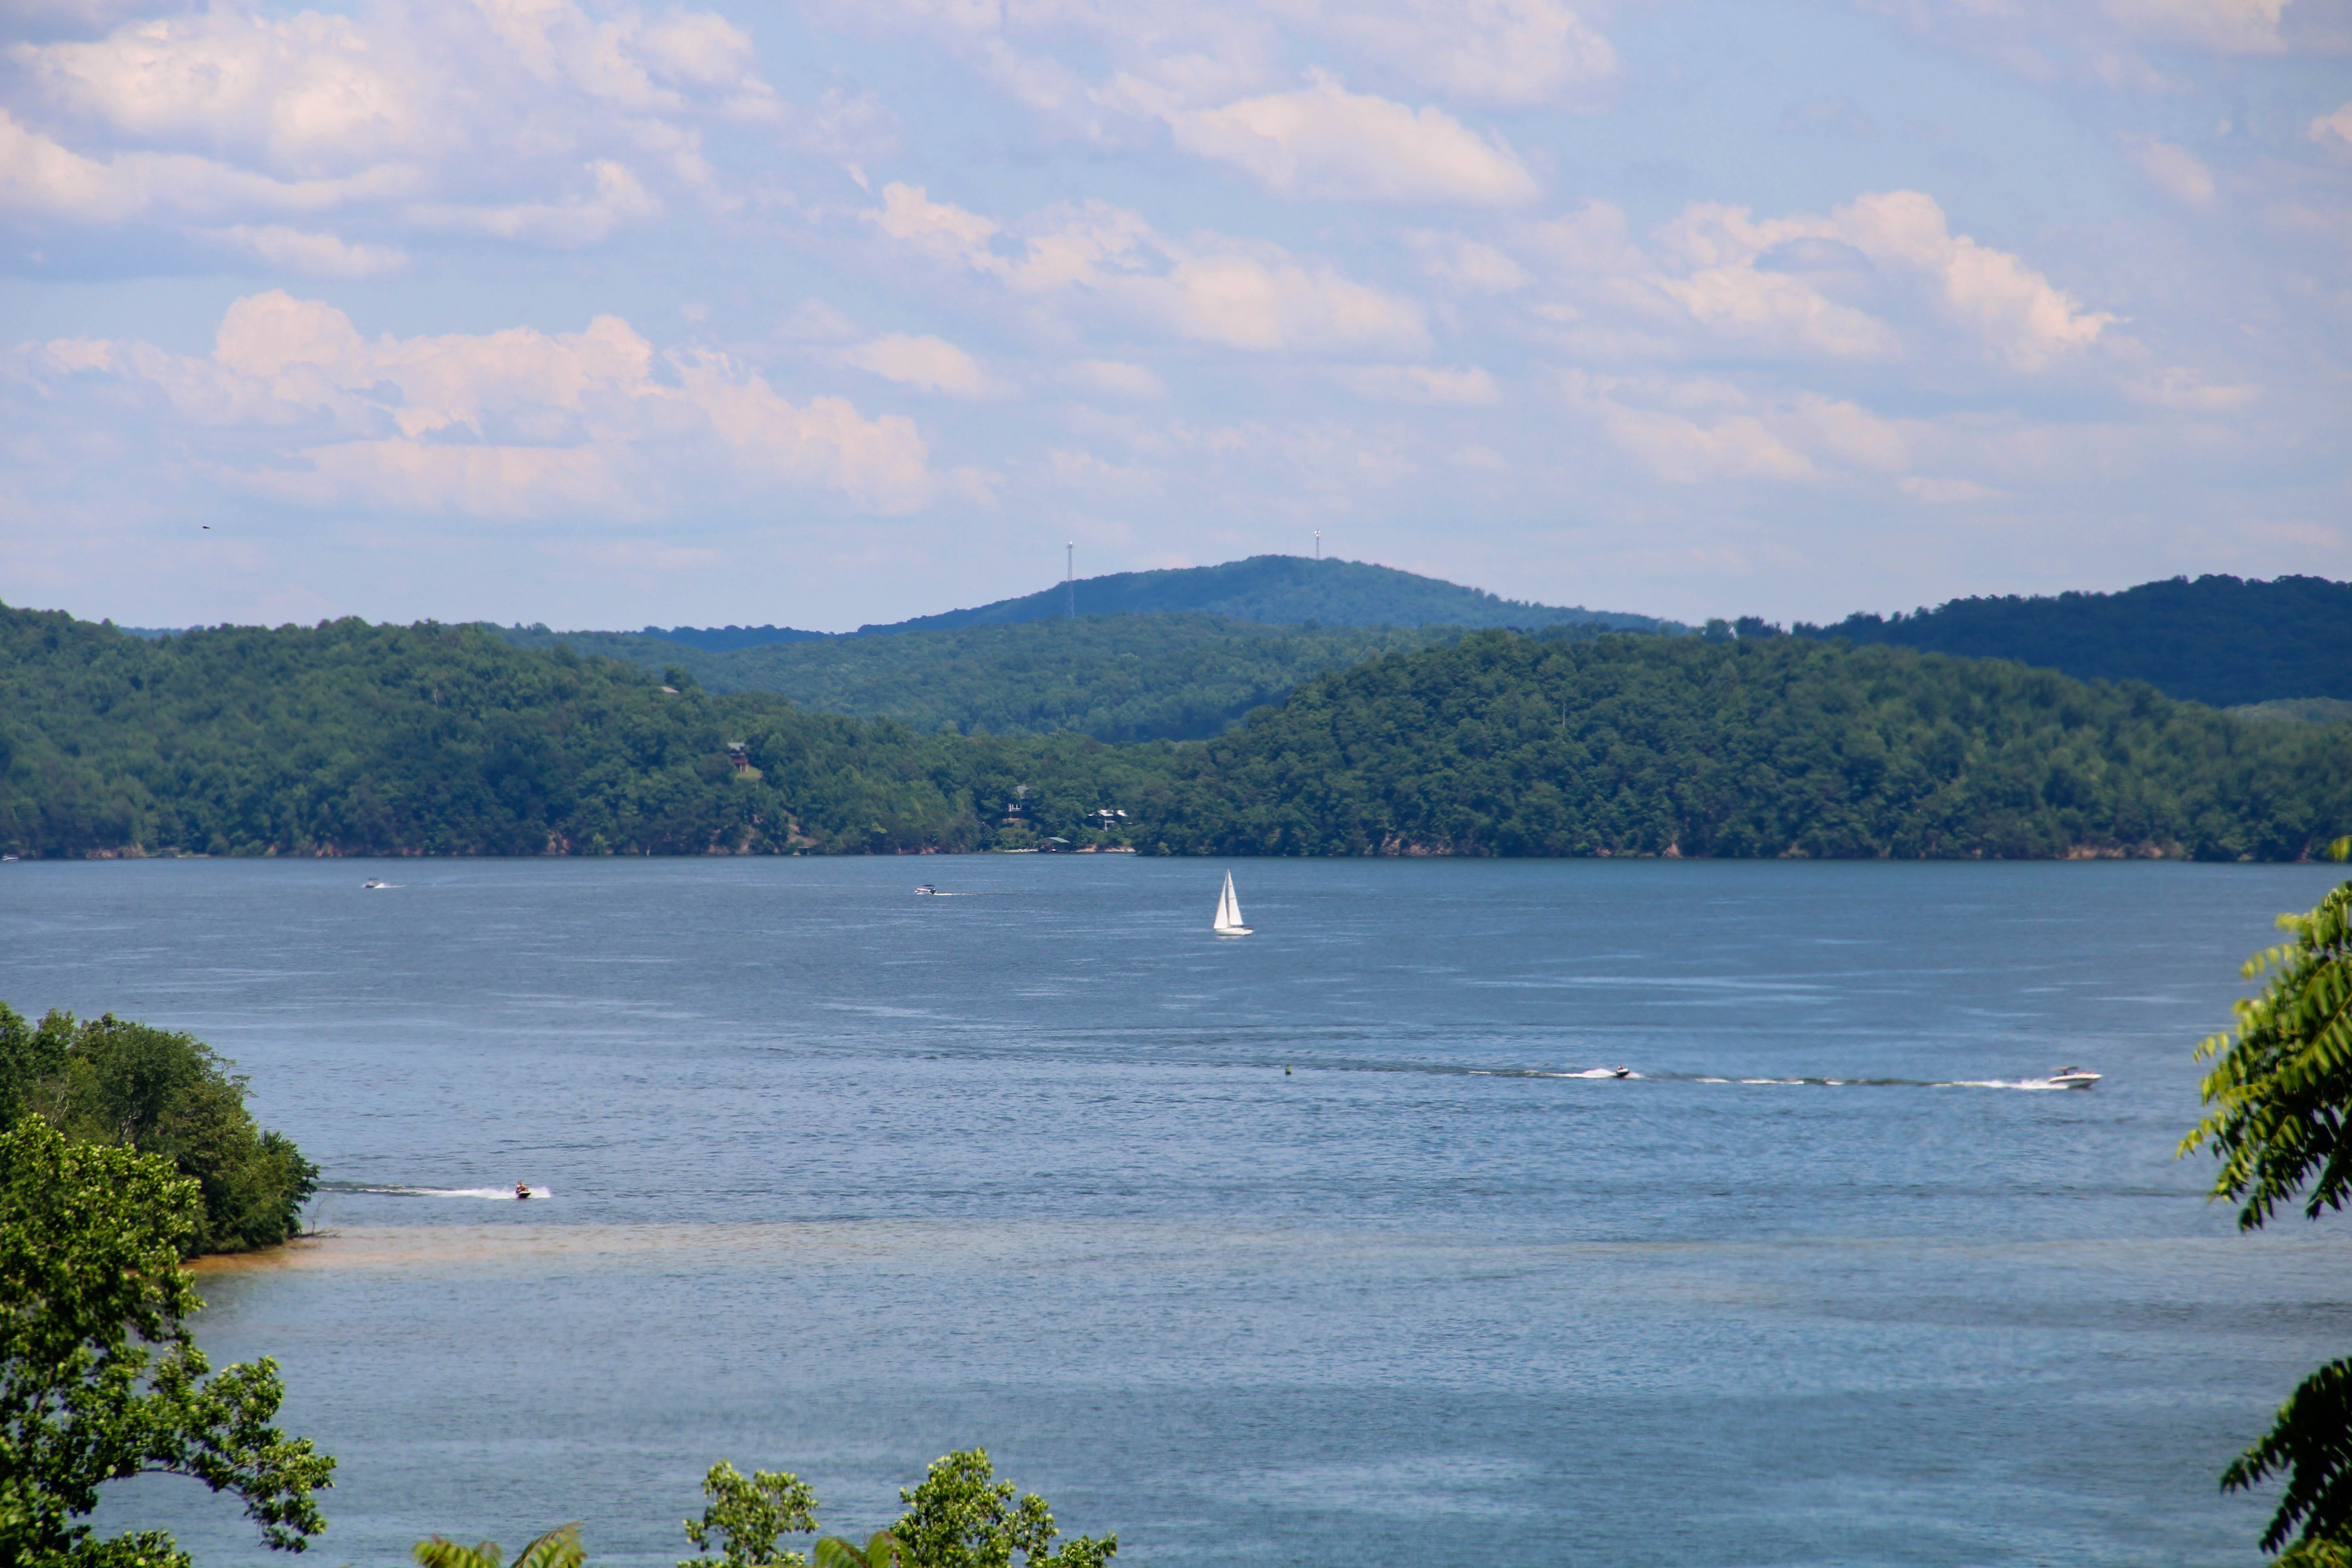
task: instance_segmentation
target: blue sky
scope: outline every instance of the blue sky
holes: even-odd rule
[[[426,616],[589,626],[775,622],[835,630],[1025,592],[1057,575],[1067,540],[1086,574],[1323,548],[1540,600],[1674,616],[1826,619],[1979,593],[2109,588],[2181,573],[2352,573],[2352,4],[2293,0],[1904,0],[1572,5],[1557,1],[865,0],[628,6],[582,0],[363,0],[335,7],[16,0],[0,32],[0,598],[144,625]]]

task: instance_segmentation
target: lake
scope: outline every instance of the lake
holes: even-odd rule
[[[577,1519],[599,1564],[675,1564],[709,1463],[793,1470],[814,1482],[827,1530],[878,1529],[930,1458],[981,1444],[1071,1532],[1118,1531],[1122,1564],[2181,1564],[2253,1560],[2266,1501],[2218,1496],[2214,1478],[2304,1373],[2352,1340],[2343,1226],[2285,1220],[2252,1237],[2200,1196],[2210,1163],[2172,1156],[2198,1113],[2193,1046],[2226,1021],[2241,961],[2336,881],[2336,868],[2165,864],[1231,861],[1253,937],[1207,931],[1225,863],[1088,856],[866,859],[46,863],[0,866],[0,998],[192,1029],[249,1073],[254,1109],[324,1167],[316,1243],[204,1273],[199,1339],[217,1361],[276,1355],[289,1388],[283,1420],[341,1460],[313,1562],[395,1564],[428,1531],[507,1543]],[[170,1527],[205,1564],[273,1560],[234,1509],[187,1481],[119,1488],[105,1524]],[[2078,1062],[2105,1076],[2086,1092],[2017,1087]]]

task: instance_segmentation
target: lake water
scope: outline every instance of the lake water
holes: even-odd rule
[[[815,1482],[828,1530],[877,1529],[931,1458],[979,1444],[1074,1531],[1116,1531],[1135,1564],[2180,1564],[2252,1560],[2265,1502],[2217,1496],[2214,1478],[2304,1373],[2352,1339],[2343,1228],[2293,1220],[2251,1238],[2199,1197],[2210,1166],[2171,1154],[2197,1114],[2195,1041],[2226,1020],[2239,962],[2336,879],[2318,866],[1237,861],[1249,939],[1208,933],[1222,862],[991,857],[890,860],[185,862],[0,867],[0,997],[193,1029],[250,1073],[255,1109],[325,1167],[320,1243],[205,1276],[200,1338],[217,1359],[279,1358],[288,1423],[341,1459],[315,1561],[394,1565],[427,1531],[506,1542],[578,1519],[599,1563],[674,1564],[708,1465],[792,1468]],[[169,1526],[208,1564],[272,1560],[235,1511],[192,1483],[159,1479],[120,1495],[104,1521]],[[2106,1075],[2086,1093],[2001,1087],[2076,1062]],[[465,1193],[544,1186],[528,1205]]]

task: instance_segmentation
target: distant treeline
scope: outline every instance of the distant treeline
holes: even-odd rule
[[[2069,593],[2052,597],[1972,597],[1909,615],[1857,614],[1827,627],[1798,623],[1797,636],[1888,644],[1968,657],[2005,658],[2064,672],[2078,679],[2144,681],[2172,696],[2224,707],[2313,698],[2352,699],[2352,583],[2291,575],[2266,582],[2210,575],[2151,583],[2114,594]]]
[[[2133,852],[2290,859],[2352,826],[2352,728],[2250,723],[2136,686],[2090,685],[2011,664],[1789,637],[1703,638],[1485,632],[1317,678],[1219,740],[1108,745],[1080,735],[972,736],[809,712],[769,693],[718,694],[567,647],[518,648],[483,628],[333,622],[314,628],[219,629],[145,641],[58,614],[0,610],[0,844],[15,853],[435,854],[882,852],[1125,841],[1146,852],[1303,854],[1995,856]],[[1103,808],[1128,813],[1115,832],[1098,826]]]
[[[1171,613],[1065,618],[722,649],[687,646],[651,637],[605,633],[550,633],[541,627],[501,629],[500,635],[522,647],[556,646],[629,661],[652,673],[682,669],[712,691],[774,691],[812,710],[894,719],[926,732],[948,724],[967,732],[1039,734],[1067,731],[1110,742],[1196,739],[1219,734],[1257,707],[1278,701],[1304,679],[1385,653],[1415,650],[1457,639],[1460,628],[1276,626],[1211,616]]]

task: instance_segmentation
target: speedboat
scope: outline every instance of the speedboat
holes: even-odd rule
[[[1622,1079],[1631,1077],[1632,1070],[1629,1066],[1618,1065],[1610,1069],[1612,1077]]]
[[[2046,1081],[2053,1087],[2065,1089],[2089,1089],[2101,1079],[2101,1074],[2076,1067],[2069,1066],[2060,1068],[2051,1074]]]
[[[935,886],[930,884],[924,884],[917,887],[914,890],[918,895],[931,896],[937,896],[939,891]]]
[[[363,883],[363,889],[369,890],[380,890],[387,889],[392,885],[379,879],[370,879]]]

